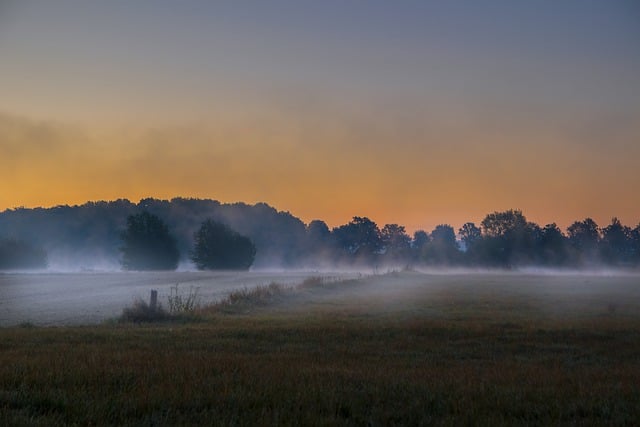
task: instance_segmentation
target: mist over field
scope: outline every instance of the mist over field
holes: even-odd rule
[[[24,208],[10,209],[0,212],[0,270],[47,266],[54,271],[113,270],[123,266],[124,233],[130,228],[128,221],[141,215],[151,215],[165,230],[167,239],[174,241],[177,258],[163,269],[191,270],[196,234],[207,221],[211,221],[249,239],[256,249],[249,265],[253,268],[313,269],[378,268],[489,268],[510,269],[533,268],[578,270],[583,269],[633,269],[640,267],[640,224],[634,227],[621,223],[615,216],[608,225],[598,225],[591,217],[575,221],[564,230],[554,223],[542,225],[529,221],[522,211],[513,209],[488,213],[480,224],[467,222],[456,228],[449,224],[439,224],[431,230],[408,231],[403,225],[395,223],[379,225],[368,217],[356,216],[347,223],[331,227],[320,218],[306,223],[289,212],[279,211],[263,202],[253,205],[242,203],[225,204],[215,200],[178,198],[167,200],[147,198],[135,203],[125,200],[88,202],[83,205],[28,209]],[[230,248],[220,247],[221,255]]]
[[[234,291],[264,286],[274,283],[294,287],[310,277],[319,278],[336,284],[329,289],[297,296],[282,306],[277,306],[276,310],[315,311],[342,309],[375,314],[383,312],[393,316],[414,311],[433,310],[436,317],[444,316],[442,310],[453,301],[479,308],[473,315],[490,316],[493,304],[513,304],[499,309],[512,311],[515,316],[521,304],[536,308],[533,312],[527,311],[526,315],[544,316],[550,313],[561,316],[565,307],[578,307],[583,310],[620,315],[632,315],[640,306],[640,273],[605,270],[588,272],[540,270],[508,271],[460,269],[434,269],[418,271],[295,271],[273,270],[246,272],[76,272],[0,273],[0,327],[26,323],[49,326],[94,324],[115,318],[136,299],[148,300],[151,289],[158,290],[161,304],[166,304],[172,286],[178,285],[179,293],[197,292],[198,304],[206,305],[220,301]]]
[[[131,305],[136,298],[148,300],[151,289],[158,289],[160,302],[166,305],[166,299],[171,287],[178,284],[180,293],[196,291],[201,302],[210,303],[222,298],[232,291],[243,288],[251,288],[275,282],[290,285],[298,283],[311,276],[321,276],[345,278],[354,276],[354,273],[342,273],[324,274],[305,272],[266,272],[248,273],[226,272],[80,272],[0,273],[0,326],[14,325],[23,322],[31,322],[38,325],[76,325],[100,323],[108,319],[118,317],[124,308]]]

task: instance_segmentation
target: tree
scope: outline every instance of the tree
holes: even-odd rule
[[[307,226],[305,232],[305,241],[302,247],[304,256],[302,260],[306,266],[322,266],[329,265],[334,261],[337,255],[336,246],[334,241],[334,237],[331,233],[331,231],[325,222],[321,220],[313,220]]]
[[[414,232],[413,238],[411,242],[411,248],[420,251],[430,240],[430,238],[427,232],[423,230],[418,230]]]
[[[17,269],[26,269],[45,268],[47,265],[47,254],[42,248],[33,246],[23,241],[12,239],[0,239],[0,270]]]
[[[467,251],[471,250],[476,242],[481,238],[481,230],[472,222],[467,222],[459,229],[458,233],[462,242],[464,243],[464,246]]]
[[[640,223],[631,231],[630,238],[631,242],[632,258],[632,262],[637,263],[635,264],[640,264]]]
[[[462,259],[469,264],[476,264],[479,260],[479,254],[482,241],[482,234],[481,229],[472,222],[467,222],[458,230],[458,234],[462,243],[461,247],[464,252],[461,255]]]
[[[487,215],[481,224],[483,237],[481,241],[480,255],[484,263],[491,265],[509,266],[533,263],[536,242],[541,233],[541,229],[537,224],[528,222],[520,210],[509,210],[501,212],[496,212]]]
[[[632,231],[629,227],[622,225],[618,218],[613,217],[610,225],[602,229],[602,243],[601,248],[603,257],[605,261],[611,264],[624,264],[629,263],[632,259],[633,254]]]
[[[383,245],[379,229],[375,222],[366,217],[355,217],[349,223],[333,229],[333,233],[339,246],[345,253],[353,259],[370,262],[383,250]]]
[[[521,210],[510,210],[502,212],[495,212],[487,215],[481,223],[482,230],[483,234],[489,237],[502,237],[522,231],[526,228],[527,221]]]
[[[332,239],[331,231],[325,222],[321,220],[312,220],[306,228],[306,232],[307,246],[311,252],[322,252],[326,250],[330,247]]]
[[[410,245],[411,251],[411,257],[413,262],[417,262],[421,259],[424,252],[426,246],[429,242],[430,238],[427,232],[423,230],[418,230],[414,232],[413,238]]]
[[[440,224],[435,227],[430,236],[431,238],[429,243],[424,246],[423,255],[427,262],[438,264],[452,264],[458,262],[460,253],[457,243],[454,228],[447,224]]]
[[[599,228],[596,222],[592,218],[587,218],[582,221],[576,221],[567,228],[568,240],[570,245],[574,252],[574,256],[578,262],[592,261],[598,257],[598,248],[600,241],[600,237]]]
[[[560,229],[555,223],[544,225],[546,226],[540,230],[540,235],[538,241],[538,250],[541,262],[550,265],[561,265],[566,263],[568,255],[567,248],[567,239]]]
[[[212,270],[216,269],[237,270],[246,270],[250,268],[255,258],[256,252],[256,247],[250,239],[236,232],[224,224],[208,219],[201,224],[201,226],[198,231],[194,233],[194,248],[191,255],[191,259],[199,270]]]
[[[410,247],[411,239],[405,230],[405,227],[397,224],[386,224],[381,231],[380,235],[381,237],[382,243],[385,249],[385,257],[391,261],[395,261],[408,260],[408,258]]]
[[[169,232],[167,225],[157,216],[145,211],[139,214],[131,215],[127,218],[127,229],[120,235],[123,242],[121,249],[123,254],[122,263],[123,268],[127,270],[176,270],[179,259],[179,252],[177,248],[176,240]]]
[[[306,229],[307,236],[311,241],[318,242],[326,241],[330,238],[331,232],[325,222],[321,220],[314,220],[309,223]]]

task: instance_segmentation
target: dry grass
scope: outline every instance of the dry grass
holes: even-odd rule
[[[282,284],[274,283],[264,286],[258,286],[251,289],[245,288],[233,291],[225,298],[218,302],[202,308],[202,313],[216,313],[221,312],[230,313],[247,312],[251,309],[260,306],[264,306],[273,302],[277,298],[283,295],[292,289]]]
[[[306,279],[296,285],[290,285],[274,282],[267,285],[262,285],[251,288],[244,288],[233,291],[226,297],[219,301],[198,307],[197,313],[202,316],[209,316],[221,314],[246,314],[254,312],[259,309],[292,300],[299,296],[301,292],[309,291],[318,292],[332,284],[343,284],[347,282],[325,277],[315,276]]]
[[[162,304],[158,302],[155,307],[151,307],[149,303],[139,298],[135,299],[132,306],[123,308],[121,316],[114,320],[119,323],[147,323],[170,322],[193,322],[202,320],[199,313],[200,307],[198,293],[198,288],[191,287],[186,293],[180,292],[178,283],[170,288],[170,293],[167,299],[169,310],[165,310]]]
[[[121,315],[117,320],[121,322],[144,323],[169,321],[173,317],[159,304],[153,308],[145,301],[141,299],[136,299],[132,305],[132,306],[124,308]]]
[[[609,302],[602,300],[597,313],[577,310],[561,318],[544,316],[532,305],[513,297],[495,296],[496,305],[490,318],[482,295],[454,298],[449,294],[439,294],[435,302],[428,298],[410,307],[432,304],[428,309],[414,309],[397,314],[350,309],[361,301],[322,310],[273,310],[309,291],[268,286],[258,291],[239,294],[232,300],[239,304],[263,302],[262,309],[249,316],[218,312],[209,321],[195,324],[119,325],[73,328],[22,328],[0,329],[0,425],[502,425],[634,425],[640,417],[640,317],[631,315],[622,307],[612,314],[607,309]]]

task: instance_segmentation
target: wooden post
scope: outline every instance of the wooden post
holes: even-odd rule
[[[155,311],[157,307],[157,290],[153,290],[152,288],[150,298],[150,307],[151,311]]]

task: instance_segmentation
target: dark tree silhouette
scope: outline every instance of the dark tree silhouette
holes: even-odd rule
[[[47,265],[47,254],[42,248],[36,247],[22,241],[14,239],[0,239],[0,270],[19,269],[28,269],[45,268]]]
[[[604,260],[611,264],[626,264],[631,262],[633,255],[632,231],[629,227],[622,225],[618,218],[613,217],[610,225],[602,229],[601,252]]]
[[[333,229],[332,233],[335,237],[340,248],[353,260],[368,262],[372,262],[383,249],[383,245],[378,226],[367,217],[354,217],[352,221],[349,223]]]
[[[195,243],[191,258],[198,269],[203,270],[207,269],[210,270],[218,269],[231,270],[246,270],[250,268],[255,258],[256,252],[256,248],[252,241],[248,238],[239,234],[224,224],[208,219],[202,223],[201,227],[194,235],[194,239]]]
[[[527,221],[521,210],[510,210],[502,212],[495,212],[487,215],[481,223],[483,234],[489,237],[506,237],[506,236],[525,232],[527,225]]]
[[[553,265],[557,266],[565,264],[568,258],[567,238],[566,237],[555,223],[551,223],[542,228],[538,237],[538,254],[541,263],[548,265]]]
[[[411,245],[412,249],[420,251],[430,240],[430,238],[427,232],[423,230],[418,230],[414,232],[413,238],[411,242]]]
[[[447,224],[441,224],[436,226],[430,235],[430,242],[426,244],[423,250],[423,256],[426,262],[432,264],[454,264],[459,262],[460,258],[460,252],[457,243],[454,228]]]
[[[302,249],[304,253],[303,264],[308,267],[331,266],[336,262],[339,255],[335,239],[326,223],[321,220],[312,220],[306,228],[305,241]]]
[[[392,262],[401,262],[408,259],[410,248],[411,239],[405,230],[405,227],[397,224],[386,224],[381,231],[380,236],[385,252],[385,258]]]
[[[179,254],[175,238],[169,233],[167,225],[157,216],[145,211],[136,215],[130,215],[127,219],[127,229],[120,235],[123,242],[121,249],[123,254],[122,263],[123,268],[127,270],[175,270],[178,264]]]
[[[325,222],[321,220],[312,220],[307,227],[307,235],[310,240],[317,242],[321,242],[329,239],[331,234],[330,230]]]
[[[471,250],[476,242],[481,238],[481,230],[472,222],[467,222],[459,229],[458,233],[467,251]]]
[[[596,222],[592,218],[587,218],[582,221],[576,221],[567,228],[568,239],[570,246],[574,252],[573,257],[577,263],[591,262],[596,260],[599,256],[598,251],[600,240],[600,235],[599,228]]]
[[[630,237],[631,243],[632,257],[632,261],[636,264],[640,264],[640,223],[631,231]]]
[[[467,222],[457,231],[460,238],[462,248],[464,252],[461,256],[462,260],[467,264],[472,265],[478,264],[481,256],[480,252],[482,240],[482,234],[481,229],[472,222]]]
[[[527,222],[526,218],[519,209],[500,212],[495,212],[487,215],[481,224],[483,237],[481,243],[481,256],[483,264],[502,266],[506,267],[516,265],[532,263],[536,239],[540,232],[540,227],[535,224]]]
[[[427,244],[429,243],[430,239],[429,235],[426,231],[422,230],[415,231],[412,239],[410,243],[411,253],[411,261],[415,263],[420,262],[422,259],[423,253]]]

